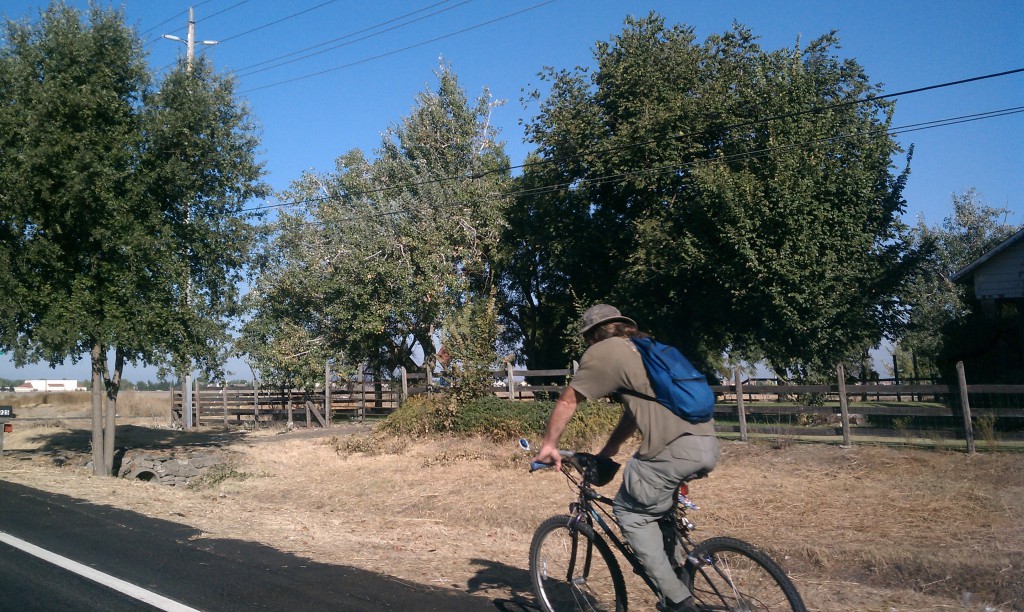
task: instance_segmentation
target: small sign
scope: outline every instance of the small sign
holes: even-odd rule
[[[0,418],[8,418],[13,417],[13,406],[0,406]]]

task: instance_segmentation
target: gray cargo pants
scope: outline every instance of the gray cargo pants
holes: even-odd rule
[[[624,470],[622,484],[614,500],[613,509],[625,537],[664,596],[675,602],[682,601],[691,595],[688,589],[676,575],[665,552],[662,533],[656,520],[671,508],[679,484],[686,477],[700,470],[711,470],[716,465],[719,449],[716,436],[684,435],[671,442],[660,454],[648,460],[630,459]]]

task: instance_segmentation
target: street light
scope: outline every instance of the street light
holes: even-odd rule
[[[185,40],[175,35],[163,34],[162,38],[183,43],[187,47],[186,58],[186,70],[190,73],[193,62],[195,42],[195,25],[193,8],[189,7],[189,13],[187,35]],[[189,370],[183,377],[182,409],[185,422],[184,425],[185,429],[191,429],[192,423],[192,384],[191,361],[190,359]],[[186,305],[190,298],[191,279],[186,280]],[[209,40],[197,41],[202,45],[212,46],[218,44],[218,41]],[[189,223],[190,211],[186,209],[186,223]]]
[[[193,8],[189,7],[188,32],[187,39],[183,39],[177,36],[163,33],[162,38],[174,41],[180,42],[186,45],[187,49],[186,55],[187,67],[190,71],[193,62],[194,52],[194,48],[196,43],[209,46],[217,45],[219,41],[209,40],[195,41],[195,25]]]

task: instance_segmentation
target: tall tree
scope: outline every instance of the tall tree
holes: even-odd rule
[[[905,325],[896,348],[897,362],[903,372],[924,376],[936,376],[939,372],[939,360],[944,351],[944,333],[953,322],[968,316],[971,301],[966,293],[966,288],[951,281],[950,277],[1020,229],[1006,222],[1008,210],[985,205],[974,188],[960,194],[952,194],[952,211],[940,224],[929,226],[922,217],[912,230],[911,235],[916,249],[926,256],[922,265],[912,277],[901,297],[906,313]]]
[[[487,92],[471,104],[450,67],[440,68],[438,90],[421,93],[411,114],[387,130],[373,160],[357,149],[338,157],[334,173],[303,175],[282,197],[302,205],[280,215],[262,273],[254,284],[252,321],[245,327],[248,346],[263,345],[261,369],[280,372],[300,367],[313,374],[316,361],[333,357],[346,364],[367,363],[378,373],[389,373],[401,366],[412,367],[416,353],[432,365],[437,335],[453,312],[490,297],[494,251],[501,231],[508,179],[507,158],[489,120],[493,104]],[[285,355],[316,355],[309,363],[279,361]],[[300,339],[305,346],[289,346],[295,339]]]
[[[857,62],[836,57],[837,38],[829,33],[805,46],[765,53],[742,25],[698,43],[691,27],[668,26],[655,14],[627,21],[622,33],[596,46],[594,69],[550,70],[541,75],[549,89],[527,129],[528,138],[537,146],[537,158],[524,169],[520,201],[511,209],[505,289],[509,298],[504,320],[527,338],[539,336],[533,325],[547,329],[573,320],[572,311],[599,301],[612,301],[666,341],[680,345],[711,367],[725,350],[739,357],[765,357],[777,371],[827,367],[851,346],[870,347],[886,333],[896,304],[895,293],[910,263],[901,221],[904,174],[894,174],[891,161],[900,149],[887,132],[893,104],[869,97],[879,93]]]
[[[0,345],[12,349],[16,363],[48,361],[51,365],[90,356],[92,375],[94,473],[110,474],[113,463],[117,397],[124,363],[162,364],[188,354],[199,360],[207,357],[225,323],[214,318],[230,312],[235,292],[231,270],[241,262],[252,229],[240,211],[244,200],[261,192],[251,129],[231,99],[230,84],[211,78],[206,68],[184,76],[184,66],[171,73],[158,94],[153,94],[140,39],[124,23],[124,14],[93,6],[86,15],[56,1],[40,13],[38,21],[6,22],[4,46],[0,49],[0,192],[5,203],[0,209],[0,260],[7,265],[0,277]],[[182,116],[204,117],[189,123]],[[174,102],[175,92],[189,91]]]

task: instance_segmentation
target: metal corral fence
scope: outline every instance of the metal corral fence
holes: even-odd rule
[[[715,416],[719,434],[744,440],[756,437],[792,440],[830,441],[848,445],[858,441],[964,447],[972,453],[980,442],[987,448],[1024,448],[1024,385],[968,385],[960,364],[958,385],[928,384],[897,384],[893,381],[849,384],[842,365],[837,367],[835,384],[809,385],[780,384],[764,380],[744,379],[737,370],[733,384],[711,386],[717,397]],[[327,427],[335,420],[390,414],[406,397],[445,390],[447,383],[443,376],[402,371],[397,379],[382,381],[356,377],[360,382],[332,383],[326,394],[323,388],[312,391],[226,387],[195,388],[193,410],[194,424],[257,422],[282,419],[299,425]],[[552,400],[563,390],[574,369],[522,370],[509,367],[495,373],[494,395],[519,401]],[[172,419],[182,424],[182,391],[172,393]]]

